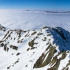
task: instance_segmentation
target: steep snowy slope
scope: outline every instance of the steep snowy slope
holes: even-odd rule
[[[0,41],[0,70],[70,70],[70,42],[69,44],[70,40],[70,33],[62,28],[58,27],[54,28],[48,27],[43,27],[42,29],[38,30],[30,30],[26,31],[18,29],[16,30],[10,30],[10,28],[7,32],[6,30],[5,36],[4,34],[2,38]]]

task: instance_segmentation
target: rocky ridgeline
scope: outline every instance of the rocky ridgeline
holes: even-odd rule
[[[13,51],[13,49],[16,53],[19,49],[20,50],[20,46],[23,50],[21,51],[24,51],[24,49],[22,48],[26,47],[25,53],[26,52],[28,55],[29,53],[28,57],[32,56],[31,57],[35,60],[29,59],[25,59],[27,60],[29,60],[27,61],[29,62],[24,66],[21,66],[25,68],[27,67],[28,69],[25,70],[27,70],[31,70],[28,66],[28,63],[29,63],[32,62],[32,69],[33,70],[35,69],[39,70],[37,69],[41,68],[41,70],[43,70],[44,66],[46,69],[47,70],[61,70],[59,69],[64,70],[70,70],[70,54],[69,56],[70,52],[70,33],[62,28],[58,27],[54,28],[48,27],[43,27],[42,29],[38,30],[27,30],[29,31],[20,30],[16,29],[18,30],[8,30],[4,36],[3,37],[1,41],[0,42],[0,47],[4,47],[2,48],[8,53],[10,51]],[[16,64],[20,64],[20,58],[16,61],[15,62],[13,66],[13,64],[7,67],[7,69],[11,69]],[[16,56],[20,55],[20,57],[22,53],[20,52],[19,52]],[[24,62],[25,60],[23,58],[24,56],[25,58],[24,54],[22,58]],[[66,62],[64,66],[62,65],[66,60]],[[35,59],[35,57],[37,54],[37,59]],[[5,29],[3,26],[3,31]],[[32,52],[29,54],[30,50]],[[12,52],[10,53],[14,54]],[[1,29],[2,31],[2,28],[0,28]]]

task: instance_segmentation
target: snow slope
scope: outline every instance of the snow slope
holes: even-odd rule
[[[60,27],[54,27],[56,28],[48,27],[44,27],[41,29],[35,30],[31,30],[23,31],[25,30],[15,29],[16,30],[12,29],[12,30],[10,29],[6,30],[5,34],[3,34],[2,39],[0,41],[0,70],[63,70],[61,69],[66,70],[66,69],[70,70],[70,42],[69,44],[70,40],[70,33],[62,28]]]
[[[0,24],[6,27],[13,29],[20,29],[18,28],[26,30],[34,29],[36,29],[43,28],[41,27],[48,25],[46,26],[57,27],[61,27],[69,31],[70,31],[70,26],[69,28],[70,24],[70,13],[66,12],[68,13],[49,13],[45,11],[39,10],[17,10],[19,11],[11,10],[12,11],[4,10],[0,10]]]

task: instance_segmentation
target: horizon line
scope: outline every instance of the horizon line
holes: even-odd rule
[[[62,10],[52,9],[0,9],[0,12],[14,12],[18,11],[16,12],[25,11],[70,11],[70,10],[64,10],[60,9]]]

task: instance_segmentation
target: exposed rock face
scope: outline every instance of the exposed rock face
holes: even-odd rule
[[[26,31],[20,30],[16,29],[18,30],[7,30],[3,27],[3,29],[1,25],[0,24],[0,28],[1,32],[3,30],[4,32],[4,28],[6,30],[4,34],[3,35],[1,40],[0,41],[0,49],[1,47],[0,52],[1,50],[0,55],[1,56],[0,59],[1,57],[0,61],[2,61],[2,65],[1,63],[0,68],[2,70],[16,70],[14,69],[19,70],[19,69],[22,70],[70,70],[70,33],[62,28],[58,27],[54,28],[49,27],[45,27],[39,30],[30,30]],[[4,62],[5,60],[5,64]]]
[[[6,31],[6,28],[4,27],[0,24],[0,30],[2,31]]]

